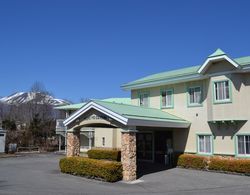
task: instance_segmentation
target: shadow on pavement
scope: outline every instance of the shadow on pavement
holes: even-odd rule
[[[138,162],[137,169],[137,177],[139,178],[145,175],[153,173],[162,171],[167,170],[172,168],[170,167],[169,167],[163,164],[157,163],[142,162]]]

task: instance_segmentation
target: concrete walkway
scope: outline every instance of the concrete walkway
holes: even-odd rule
[[[35,154],[12,158],[0,158],[0,194],[33,194],[37,195],[42,194],[105,194],[109,195],[114,194],[168,194],[232,194],[250,195],[250,177],[215,173],[190,170],[180,169],[176,168],[171,170],[163,171],[142,176],[139,183],[133,184],[127,184],[122,182],[110,183],[102,182],[64,174],[60,173],[58,165],[58,161],[63,156],[52,154]]]

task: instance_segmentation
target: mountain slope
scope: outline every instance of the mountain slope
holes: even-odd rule
[[[15,104],[15,105],[35,102],[39,104],[49,104],[55,106],[70,104],[71,103],[65,100],[55,98],[50,95],[39,92],[18,92],[11,95],[1,98],[0,101],[1,102],[8,104]]]

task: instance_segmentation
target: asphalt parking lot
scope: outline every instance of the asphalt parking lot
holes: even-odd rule
[[[244,176],[225,174],[182,169],[176,168],[155,173],[148,174],[141,177],[139,182],[133,184],[129,184],[121,182],[113,183],[109,183],[87,179],[75,176],[60,173],[58,165],[58,161],[63,156],[52,154],[35,154],[20,157],[0,158],[0,194],[34,194],[38,195],[43,194],[105,194],[109,195],[116,194],[170,194],[243,194],[250,194],[250,177]]]

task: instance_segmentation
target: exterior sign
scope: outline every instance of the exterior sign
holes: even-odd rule
[[[108,117],[103,115],[101,116],[94,114],[91,115],[83,119],[84,120],[102,120],[111,121],[111,118]]]

